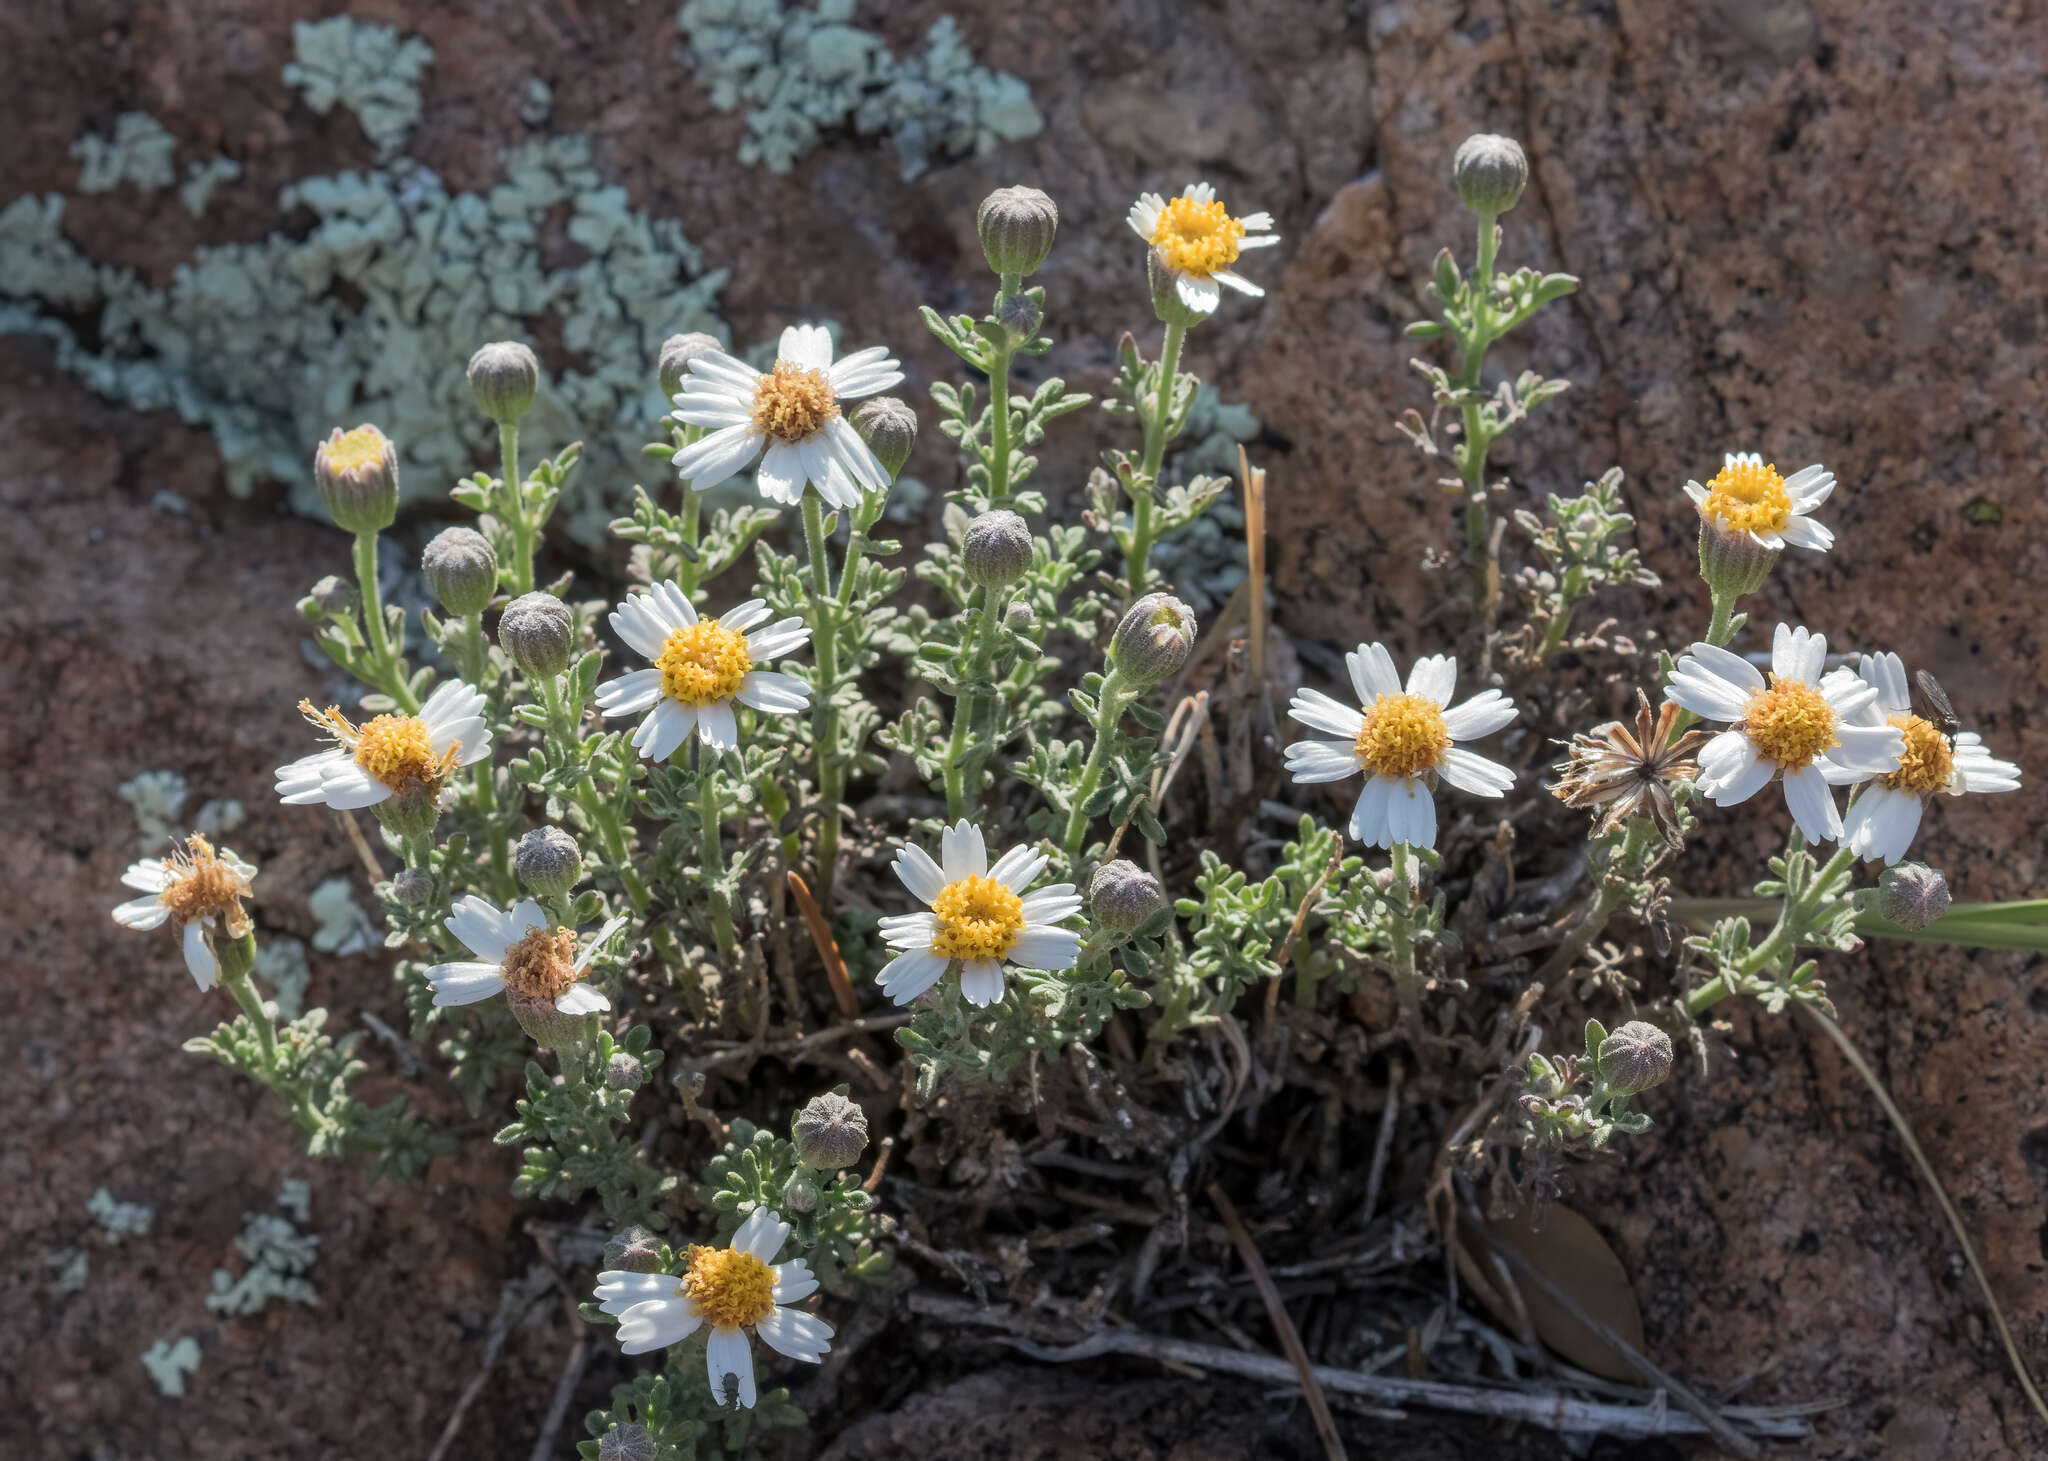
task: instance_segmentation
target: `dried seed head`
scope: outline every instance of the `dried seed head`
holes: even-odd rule
[[[1127,859],[1117,859],[1098,866],[1089,881],[1087,891],[1089,913],[1099,927],[1114,934],[1124,935],[1138,932],[1153,920],[1169,901],[1157,878]]]
[[[338,428],[316,450],[314,469],[316,487],[332,520],[345,530],[359,535],[381,531],[394,522],[400,495],[398,467],[394,446],[375,425],[365,424],[345,433]]]
[[[1458,147],[1453,164],[1454,184],[1466,208],[1483,217],[1496,217],[1514,208],[1528,181],[1528,163],[1521,145],[1512,138],[1493,134],[1474,134]]]
[[[537,390],[539,379],[539,363],[533,351],[523,343],[506,341],[485,344],[472,355],[467,368],[468,380],[480,410],[489,418],[500,423],[514,423],[530,408]]]
[[[597,1449],[598,1461],[657,1461],[657,1449],[651,1433],[643,1426],[629,1423],[617,1426],[600,1438]]]
[[[900,399],[883,396],[864,401],[850,413],[849,422],[874,453],[892,480],[899,475],[912,453],[918,434],[918,424],[914,410]]]
[[[1601,1041],[1597,1058],[1597,1070],[1602,1081],[1615,1093],[1632,1095],[1660,1084],[1669,1077],[1674,1057],[1672,1040],[1662,1029],[1643,1021],[1628,1021]]]
[[[1110,648],[1110,661],[1126,680],[1141,686],[1152,686],[1178,672],[1187,661],[1197,634],[1196,618],[1188,605],[1168,593],[1156,592],[1142,596],[1132,604],[1117,627]]]
[[[672,397],[682,393],[691,363],[710,354],[721,352],[723,348],[715,337],[700,332],[671,335],[661,346],[658,370],[663,394]]]
[[[574,638],[574,617],[568,606],[555,596],[537,590],[514,599],[501,616],[498,628],[499,643],[520,670],[530,679],[552,677],[568,669]]]
[[[453,526],[436,535],[423,550],[421,564],[423,577],[443,608],[451,615],[462,616],[481,612],[495,595],[498,575],[497,557],[488,539],[473,529]]]
[[[661,1244],[655,1234],[644,1226],[632,1225],[616,1233],[605,1243],[602,1262],[606,1268],[638,1273],[652,1273],[662,1271]]]
[[[1047,193],[1027,186],[1012,186],[996,190],[983,200],[977,212],[977,229],[988,265],[998,275],[1029,276],[1043,264],[1055,241],[1058,222],[1057,206]]]
[[[974,518],[963,531],[962,562],[968,579],[979,587],[992,590],[1004,588],[1018,581],[1030,569],[1034,547],[1032,534],[1024,519],[1015,512],[996,508]]]
[[[433,877],[422,868],[407,868],[398,873],[391,883],[390,895],[394,901],[406,906],[418,906],[428,901],[433,892]]]
[[[530,830],[521,837],[514,852],[514,869],[520,883],[529,892],[543,897],[564,894],[581,879],[582,871],[580,850],[572,835],[557,826],[542,826]]]
[[[1889,868],[1879,877],[1878,909],[1884,917],[1901,928],[1912,930],[1925,929],[1942,917],[1952,899],[1944,875],[1938,870],[1923,864],[1908,862]]]
[[[868,1136],[866,1115],[860,1106],[836,1092],[826,1092],[811,1099],[795,1117],[792,1134],[799,1160],[805,1165],[820,1171],[835,1171],[850,1166],[859,1159],[867,1144]]]

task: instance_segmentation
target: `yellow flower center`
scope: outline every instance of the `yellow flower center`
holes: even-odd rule
[[[1708,498],[1701,508],[1702,514],[1733,533],[1782,531],[1791,518],[1791,497],[1776,466],[1739,461],[1726,465],[1707,485]]]
[[[1382,696],[1364,714],[1364,723],[1354,740],[1354,751],[1363,768],[1374,775],[1397,778],[1409,778],[1438,766],[1452,742],[1442,711],[1433,701],[1418,695],[1400,693]]]
[[[1954,779],[1953,751],[1947,738],[1936,725],[1916,715],[1888,715],[1888,722],[1904,732],[1905,743],[1898,770],[1879,778],[1879,785],[1922,795],[1946,790]]]
[[[502,963],[501,975],[511,993],[529,1000],[553,1000],[558,998],[582,977],[575,967],[576,937],[572,929],[535,928],[508,948]]]
[[[1239,256],[1239,242],[1247,231],[1241,221],[1229,215],[1222,201],[1213,199],[1205,203],[1183,196],[1172,199],[1163,207],[1151,240],[1166,263],[1176,270],[1205,277],[1230,266]]]
[[[361,468],[380,467],[388,441],[377,427],[365,424],[321,444],[319,450],[330,470],[339,475]]]
[[[251,892],[247,879],[216,855],[207,839],[195,834],[187,838],[187,851],[174,853],[168,861],[169,879],[157,898],[179,925],[219,918],[232,936],[239,937],[248,930],[248,921],[240,900]]]
[[[752,424],[767,434],[789,443],[799,443],[810,439],[841,413],[826,373],[778,359],[772,370],[758,381],[752,413]]]
[[[1751,694],[1742,729],[1761,757],[1791,771],[1806,768],[1818,754],[1838,745],[1836,713],[1816,688],[1799,681],[1774,682],[1771,687]]]
[[[937,926],[930,950],[944,957],[973,960],[1005,957],[1023,931],[1025,921],[1020,897],[999,881],[986,876],[972,875],[949,883],[931,903]]]
[[[417,787],[436,788],[457,765],[461,742],[452,740],[444,753],[435,754],[431,734],[423,721],[413,716],[379,714],[358,729],[334,706],[318,711],[305,699],[297,706],[304,716],[350,751],[357,766],[392,791],[404,791]]]
[[[711,620],[701,620],[669,634],[654,662],[662,677],[662,689],[669,699],[696,708],[733,699],[753,665],[744,634]]]
[[[680,1282],[683,1293],[693,1300],[706,1322],[715,1330],[730,1330],[759,1324],[773,1313],[775,1274],[768,1264],[744,1249],[692,1245],[688,1267]]]

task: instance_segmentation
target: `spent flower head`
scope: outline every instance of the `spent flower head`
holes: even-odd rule
[[[715,620],[701,619],[680,584],[670,581],[627,597],[610,616],[611,628],[637,653],[652,662],[653,668],[630,672],[599,687],[596,698],[604,717],[648,712],[634,732],[631,745],[646,759],[659,762],[669,757],[694,733],[705,746],[724,751],[739,744],[735,702],[766,714],[797,714],[809,704],[809,688],[795,678],[755,666],[788,654],[808,642],[811,631],[794,615],[762,626],[771,613],[763,599],[749,599]]]
[[[438,688],[416,715],[383,713],[357,726],[332,705],[323,711],[301,700],[300,713],[338,743],[333,747],[289,764],[276,771],[276,788],[283,802],[293,805],[324,804],[341,811],[375,807],[398,794],[436,796],[453,771],[489,756],[492,737],[482,714],[487,697],[464,682],[449,679]]]
[[[1155,193],[1143,193],[1129,211],[1127,223],[1151,248],[1156,296],[1163,305],[1171,303],[1194,318],[1206,317],[1219,306],[1223,286],[1256,298],[1265,292],[1233,269],[1244,251],[1278,244],[1269,213],[1258,212],[1238,217],[1231,215],[1208,182],[1189,183],[1181,195],[1168,201]]]
[[[950,969],[959,968],[961,993],[973,1005],[986,1008],[1004,997],[1004,965],[1051,972],[1073,967],[1079,952],[1079,934],[1057,925],[1080,910],[1081,900],[1070,883],[1026,891],[1047,866],[1050,858],[1027,844],[1012,849],[990,866],[981,830],[964,819],[943,831],[938,863],[917,846],[903,845],[893,862],[898,878],[930,911],[881,919],[880,930],[887,945],[900,951],[878,974],[878,985],[900,1006],[927,992]]]
[[[124,927],[147,930],[168,924],[179,940],[188,969],[201,991],[211,988],[219,976],[219,958],[212,941],[219,934],[239,941],[253,929],[241,900],[251,896],[251,880],[258,870],[226,848],[216,850],[205,837],[195,833],[186,838],[185,847],[166,858],[146,858],[131,865],[122,876],[123,884],[145,895],[116,905],[112,918]]]
[[[591,961],[626,920],[618,917],[605,925],[579,949],[574,929],[551,927],[547,914],[529,898],[504,911],[472,894],[456,901],[444,926],[474,954],[477,960],[436,964],[425,971],[437,1007],[473,1004],[503,992],[516,1002],[546,1003],[562,1014],[578,1016],[610,1009],[609,998],[584,982]]]
[[[1910,846],[1918,830],[1927,800],[1936,795],[2009,792],[2019,788],[2021,772],[2017,764],[1993,757],[1978,734],[1916,714],[1902,661],[1889,652],[1861,657],[1860,678],[1874,690],[1874,700],[1861,712],[1864,723],[1893,726],[1904,740],[1896,767],[1863,784],[1843,816],[1844,841],[1863,860],[1897,863]]]
[[[1569,807],[1600,810],[1594,830],[1596,836],[1608,835],[1634,816],[1651,818],[1667,845],[1677,849],[1683,838],[1673,791],[1696,776],[1699,767],[1691,755],[1706,739],[1705,732],[1693,731],[1676,734],[1681,708],[1668,700],[1654,713],[1645,693],[1637,689],[1638,708],[1633,732],[1620,720],[1574,736],[1554,794]]]

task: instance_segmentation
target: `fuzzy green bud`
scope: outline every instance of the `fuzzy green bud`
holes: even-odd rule
[[[1524,149],[1512,138],[1494,134],[1476,134],[1467,138],[1454,153],[1453,182],[1463,203],[1471,212],[1486,218],[1497,217],[1513,208],[1527,185],[1529,170]]]
[[[1139,597],[1125,614],[1114,634],[1109,653],[1110,661],[1124,679],[1138,686],[1154,685],[1178,672],[1189,658],[1197,633],[1195,617],[1188,605],[1168,593],[1156,592]]]
[[[723,348],[715,337],[701,332],[673,334],[662,345],[659,357],[658,373],[662,392],[671,398],[683,392],[691,363],[711,354],[721,352]]]
[[[883,396],[864,401],[850,413],[849,422],[885,468],[892,480],[898,476],[912,453],[918,435],[918,424],[914,410],[900,399]]]
[[[868,1141],[867,1119],[861,1106],[835,1092],[827,1092],[811,1099],[792,1121],[792,1137],[800,1163],[819,1171],[829,1172],[852,1166],[860,1157]]]
[[[617,1051],[608,1059],[605,1076],[606,1086],[613,1090],[634,1090],[639,1085],[643,1072],[643,1061],[627,1051]]]
[[[1208,318],[1207,314],[1188,305],[1178,295],[1175,272],[1164,260],[1157,249],[1149,249],[1146,256],[1149,289],[1156,317],[1165,325],[1192,328]]]
[[[657,1461],[658,1451],[652,1435],[644,1426],[629,1423],[617,1426],[600,1438],[597,1449],[598,1461]]]
[[[1090,878],[1087,889],[1087,900],[1090,916],[1099,928],[1116,935],[1134,934],[1145,928],[1169,903],[1159,880],[1128,859],[1117,859],[1100,865]]]
[[[996,312],[998,321],[1003,327],[1013,345],[1020,345],[1034,339],[1043,323],[1043,308],[1033,294],[1020,291],[1001,298]]]
[[[991,590],[1005,588],[1021,579],[1029,569],[1033,560],[1034,542],[1028,524],[1016,512],[995,508],[974,518],[964,529],[961,552],[963,566],[968,579],[977,586]]]
[[[398,837],[406,839],[424,837],[433,831],[439,820],[440,810],[437,789],[418,783],[412,783],[397,791],[373,808],[381,825]]]
[[[396,902],[409,907],[422,905],[431,898],[434,885],[432,875],[422,868],[408,868],[399,872],[390,883],[390,896]]]
[[[661,1243],[652,1231],[642,1225],[632,1225],[614,1234],[604,1245],[602,1260],[605,1268],[636,1273],[654,1273],[662,1270]]]
[[[491,342],[478,349],[468,362],[467,377],[479,408],[487,417],[502,424],[516,422],[532,405],[539,384],[539,362],[533,351],[522,342]]]
[[[1633,1095],[1662,1083],[1670,1074],[1674,1057],[1672,1041],[1665,1031],[1644,1021],[1630,1021],[1621,1025],[1600,1043],[1596,1063],[1598,1075],[1609,1091],[1616,1094]]]
[[[332,520],[344,530],[357,534],[380,532],[395,521],[400,492],[397,456],[392,442],[375,426],[367,423],[345,433],[338,427],[316,450],[314,470],[316,488]]]
[[[528,679],[539,679],[561,674],[569,667],[574,639],[574,616],[568,606],[553,595],[537,591],[521,595],[508,606],[499,620],[498,635],[499,644]]]
[[[1029,603],[1024,602],[1020,597],[1012,600],[1004,615],[1006,625],[1014,632],[1024,633],[1034,626],[1037,620],[1036,612]]]
[[[239,938],[223,938],[214,949],[219,979],[223,982],[232,983],[246,978],[253,968],[257,952],[255,935],[253,929]]]
[[[1909,862],[1890,867],[1880,876],[1878,884],[1878,910],[1884,918],[1903,929],[1924,930],[1941,918],[1949,906],[1951,895],[1944,876],[1940,871],[1924,864]]]
[[[780,1195],[782,1212],[807,1213],[814,1211],[818,1205],[821,1195],[818,1184],[808,1168],[800,1166],[784,1186]]]
[[[514,870],[521,886],[538,897],[558,896],[572,889],[582,876],[581,854],[577,843],[567,831],[555,826],[540,826],[527,831],[517,843],[513,855]]]
[[[1717,597],[1738,598],[1761,589],[1781,555],[1781,551],[1762,544],[1749,531],[1733,531],[1703,514],[1700,519],[1698,546],[1701,575]]]
[[[498,563],[494,549],[482,533],[463,527],[451,527],[436,535],[423,550],[421,562],[423,578],[445,611],[459,617],[481,612],[495,596],[498,578]]]
[[[985,198],[977,211],[977,229],[988,265],[999,276],[1027,276],[1035,272],[1048,256],[1057,235],[1058,208],[1048,194],[1032,187],[1014,186],[996,190]]]
[[[302,616],[313,622],[346,616],[356,605],[359,598],[354,585],[334,575],[328,575],[317,581],[299,607]]]

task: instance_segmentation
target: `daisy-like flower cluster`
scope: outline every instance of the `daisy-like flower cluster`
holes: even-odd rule
[[[333,706],[321,711],[302,700],[300,712],[337,742],[334,747],[283,766],[276,772],[276,788],[284,803],[295,805],[325,804],[337,810],[369,809],[401,793],[421,792],[436,796],[454,770],[489,756],[492,737],[482,714],[487,700],[482,692],[458,680],[444,681],[416,715],[379,714],[358,727]]]
[[[445,926],[477,957],[476,961],[448,962],[429,967],[424,974],[434,989],[434,1005],[443,1007],[476,1003],[503,992],[516,1002],[545,1003],[564,1015],[579,1016],[610,1009],[608,997],[584,982],[591,961],[626,920],[622,916],[607,923],[578,953],[574,929],[551,927],[546,913],[530,898],[502,911],[472,894],[455,902]]]
[[[1866,713],[1899,730],[1903,742],[1897,766],[1865,784],[1844,815],[1844,833],[1848,846],[1865,860],[1895,864],[1904,856],[1919,828],[1927,800],[1936,795],[1961,796],[1967,793],[1999,793],[2018,789],[2021,769],[2014,763],[1993,757],[1977,732],[1947,729],[1915,713],[1903,664],[1896,654],[1863,655],[1859,667],[1862,679],[1876,694]]]
[[[1336,740],[1312,739],[1286,747],[1285,763],[1297,784],[1337,782],[1362,773],[1366,780],[1349,821],[1349,834],[1372,847],[1391,848],[1397,844],[1433,849],[1438,826],[1433,791],[1439,778],[1475,796],[1501,798],[1515,780],[1513,771],[1454,743],[1479,739],[1505,728],[1517,715],[1515,704],[1493,688],[1447,710],[1456,684],[1456,658],[1430,655],[1413,664],[1405,688],[1383,643],[1362,644],[1344,658],[1361,707],[1355,710],[1320,692],[1306,689],[1294,696],[1288,712],[1293,719]]]
[[[931,911],[884,918],[879,926],[886,944],[900,952],[878,974],[879,987],[899,1005],[910,1003],[935,985],[951,968],[959,968],[961,995],[978,1008],[990,1006],[1004,997],[1004,966],[1043,971],[1065,970],[1076,964],[1080,934],[1057,925],[1080,910],[1082,901],[1072,884],[1057,884],[1026,893],[1048,864],[1049,857],[1027,845],[1010,849],[990,867],[982,831],[963,819],[943,832],[939,863],[915,845],[901,847],[893,865],[899,879]]]
[[[648,712],[632,735],[632,745],[647,761],[664,762],[694,733],[705,746],[722,751],[738,745],[735,702],[768,714],[789,715],[809,705],[809,688],[792,677],[755,666],[788,654],[809,641],[810,630],[795,616],[762,626],[770,612],[763,599],[747,600],[716,620],[702,620],[679,584],[670,581],[626,598],[608,618],[616,634],[654,667],[626,674],[597,688],[596,700],[604,717]]]
[[[1176,298],[1183,307],[1200,315],[1213,314],[1220,302],[1223,286],[1252,297],[1263,296],[1264,290],[1233,269],[1243,252],[1278,244],[1269,213],[1257,212],[1239,217],[1231,215],[1210,184],[1201,181],[1188,185],[1180,196],[1168,200],[1155,193],[1143,193],[1128,212],[1128,226],[1150,245],[1157,263],[1169,273]]]
[[[720,350],[693,359],[676,402],[676,419],[710,433],[674,456],[676,474],[701,492],[723,482],[759,459],[757,488],[767,500],[796,505],[809,483],[828,506],[853,507],[863,491],[887,488],[890,474],[842,413],[841,403],[879,394],[903,380],[899,364],[883,346],[860,350],[834,363],[831,337],[822,326],[796,325],[781,333],[776,362],[765,373]]]
[[[829,1349],[834,1330],[825,1320],[791,1307],[811,1295],[819,1284],[803,1257],[774,1263],[792,1228],[775,1213],[762,1207],[751,1214],[733,1235],[729,1247],[691,1246],[684,1274],[601,1271],[595,1292],[603,1312],[620,1318],[617,1333],[624,1355],[635,1355],[670,1346],[707,1326],[706,1362],[712,1394],[723,1395],[726,1375],[736,1376],[738,1403],[750,1409],[756,1404],[757,1388],[747,1330],[784,1356],[816,1364]]]
[[[258,870],[226,848],[215,850],[205,837],[195,834],[187,837],[185,848],[164,859],[147,858],[130,865],[120,881],[145,895],[115,906],[112,918],[124,927],[146,931],[169,923],[180,942],[186,964],[201,992],[212,988],[219,976],[219,962],[212,940],[221,933],[231,939],[245,938],[253,928],[241,901],[251,895],[251,880]]]
[[[1723,468],[1706,486],[1690,480],[1684,489],[1705,520],[1729,534],[1745,535],[1764,548],[1778,550],[1790,545],[1824,552],[1835,541],[1832,532],[1809,515],[1829,497],[1835,486],[1834,474],[1815,463],[1786,478],[1754,453],[1726,453]]]

